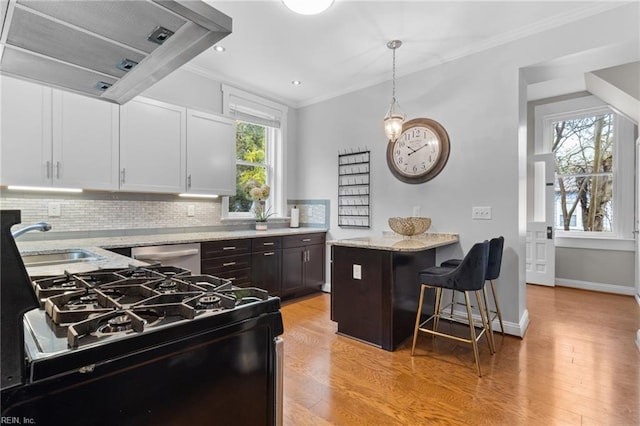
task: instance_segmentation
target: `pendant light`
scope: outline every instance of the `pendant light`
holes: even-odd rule
[[[334,0],[282,0],[283,4],[288,8],[294,12],[299,14],[308,15],[312,15],[321,13],[328,9],[334,2]]]
[[[387,43],[387,47],[393,51],[393,64],[392,97],[391,104],[384,118],[384,125],[385,133],[390,142],[395,142],[402,132],[402,127],[405,119],[405,115],[400,108],[395,96],[395,51],[402,45],[402,41],[398,40],[392,40]]]

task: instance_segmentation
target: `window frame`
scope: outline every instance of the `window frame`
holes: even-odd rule
[[[224,84],[221,85],[223,105],[223,115],[235,120],[265,126],[266,134],[266,154],[265,158],[267,182],[271,189],[271,194],[266,204],[275,214],[270,219],[284,218],[286,209],[286,198],[284,180],[285,165],[283,160],[287,137],[287,123],[288,107],[242,90]],[[251,220],[255,217],[249,212],[229,212],[229,196],[224,196],[222,200],[221,216],[223,220]],[[242,160],[236,160],[235,166],[242,164]]]
[[[555,239],[557,247],[572,247],[623,250],[630,250],[629,242],[633,242],[633,234],[634,202],[633,197],[624,197],[624,194],[633,193],[635,168],[634,161],[634,124],[598,98],[592,95],[535,106],[535,148],[536,154],[551,153],[555,156],[551,151],[553,140],[553,122],[603,114],[613,114],[613,123],[615,135],[613,150],[613,183],[614,187],[613,202],[613,224],[611,232],[580,231],[567,231],[555,229]],[[554,211],[554,222],[558,213]]]

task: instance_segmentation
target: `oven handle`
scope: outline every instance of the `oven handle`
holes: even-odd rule
[[[132,256],[134,259],[143,260],[154,260],[158,261],[196,255],[199,253],[199,249],[186,249],[188,250],[183,250],[167,252],[157,253],[146,253],[136,254]]]

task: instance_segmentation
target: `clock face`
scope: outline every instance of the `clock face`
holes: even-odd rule
[[[420,126],[416,126],[404,132],[403,132],[396,142],[393,151],[393,156],[392,160],[399,172],[409,177],[418,176],[425,173],[433,168],[436,164],[440,154],[440,144],[437,135],[428,127]]]
[[[408,121],[404,124],[402,133],[396,142],[389,144],[387,155],[387,162],[393,175],[400,180],[409,183],[422,183],[434,178],[444,167],[449,157],[449,140],[445,129],[438,123],[430,119],[421,118]]]

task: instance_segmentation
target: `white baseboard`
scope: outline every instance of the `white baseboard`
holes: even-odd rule
[[[556,278],[556,285],[559,286],[574,288],[608,293],[633,296],[636,292],[636,288],[617,285],[576,280]]]
[[[525,310],[518,323],[511,322],[503,320],[505,334],[512,335],[518,337],[523,338],[529,324],[528,310]],[[462,310],[458,307],[454,311],[454,315],[459,318],[461,323],[469,323],[464,319],[468,316],[466,310]],[[491,327],[494,332],[500,332],[500,326],[499,321],[497,318],[492,322]],[[473,313],[472,315],[474,323],[477,327],[479,323],[481,328],[482,324],[482,321],[478,313]]]

